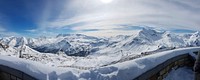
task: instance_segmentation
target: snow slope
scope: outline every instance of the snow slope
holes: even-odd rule
[[[115,37],[105,38],[101,38],[83,35],[81,34],[60,34],[55,37],[46,37],[34,38],[16,37],[13,36],[9,37],[2,37],[0,40],[0,64],[6,65],[26,72],[31,75],[40,79],[45,80],[49,78],[52,79],[68,79],[72,80],[83,79],[99,80],[106,79],[121,80],[132,79],[170,58],[174,56],[180,55],[192,51],[199,50],[200,37],[200,33],[198,32],[190,34],[179,35],[164,31],[159,31],[152,29],[144,28],[135,35],[126,36],[124,35],[120,35]],[[151,55],[131,60],[128,59],[142,54],[143,53],[156,53]],[[3,47],[8,46],[6,45],[10,46],[5,49]],[[119,61],[118,63],[114,64],[112,63]],[[22,52],[20,59],[20,52]],[[47,69],[43,69],[44,66]],[[42,76],[38,76],[39,73]]]
[[[164,31],[160,31],[152,29],[147,28],[143,28],[142,30],[137,33],[139,34],[127,36],[121,35],[115,37],[107,38],[100,38],[88,36],[80,34],[59,34],[58,36],[54,37],[42,37],[36,38],[14,37],[15,36],[7,37],[3,37],[0,39],[0,43],[4,45],[8,45],[10,47],[5,50],[2,48],[0,48],[0,54],[3,55],[11,56],[15,57],[19,57],[19,52],[22,51],[22,58],[25,59],[35,61],[51,66],[78,66],[93,67],[106,65],[114,62],[122,60],[139,55],[146,52],[151,53],[159,52],[173,49],[178,48],[188,47],[195,46],[199,46],[200,37],[200,33],[198,32],[191,34],[179,35]]]
[[[115,54],[119,55],[126,54],[139,54],[143,52],[145,52],[157,50],[161,48],[178,48],[185,47],[200,46],[200,32],[196,32],[192,34],[179,35],[170,33],[171,32],[164,31],[160,31],[149,28],[143,28],[142,30],[137,33],[139,34],[127,36],[125,35],[120,35],[113,37],[107,38],[103,38],[95,37],[79,34],[60,34],[55,37],[43,37],[35,38],[15,37],[14,36],[8,37],[1,37],[0,42],[9,46],[10,47],[14,48],[18,47],[22,45],[26,45],[28,47],[32,48],[32,49],[42,53],[53,53],[55,54],[64,53],[70,56],[79,56],[98,55],[96,56],[107,54]]]
[[[184,68],[180,68],[176,70],[172,70],[169,74],[164,80],[194,80],[194,72],[192,71],[193,70],[187,67],[182,67]]]
[[[137,35],[133,35],[128,37],[125,39],[115,43],[111,44],[108,46],[102,49],[95,53],[111,53],[110,51],[114,51],[116,52],[112,52],[116,54],[118,52],[126,54],[133,52],[135,53],[133,54],[140,54],[141,52],[145,52],[157,50],[163,48],[180,48],[184,47],[199,46],[200,39],[200,35],[199,32],[198,32],[191,34],[179,35],[175,34],[165,31],[160,31],[148,28],[143,28]]]
[[[188,53],[193,53],[191,52],[200,50],[200,48],[198,47],[194,47],[192,48],[184,48],[173,50],[162,52],[154,54],[136,59],[128,61],[115,64],[102,67],[97,67],[93,69],[83,70],[75,68],[65,67],[66,68],[60,67],[53,66],[55,67],[45,65],[40,63],[28,60],[21,59],[8,56],[0,56],[0,64],[8,66],[22,71],[39,79],[46,80],[70,80],[79,80],[77,79],[86,80],[110,80],[129,80],[133,79],[152,68],[169,59],[176,56]]]
[[[22,45],[26,45],[31,48],[37,51],[45,53],[52,53],[57,54],[59,52],[63,52],[68,55],[75,56],[84,56],[88,55],[88,54],[93,52],[103,46],[107,45],[108,41],[108,40],[101,38],[100,38],[89,36],[84,35],[80,34],[59,34],[58,36],[54,37],[44,37],[34,38],[16,37],[13,36],[9,37],[2,37],[0,40],[0,42],[13,48],[18,47]]]

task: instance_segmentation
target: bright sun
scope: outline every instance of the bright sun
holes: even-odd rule
[[[114,0],[101,0],[101,2],[106,3],[110,3]]]

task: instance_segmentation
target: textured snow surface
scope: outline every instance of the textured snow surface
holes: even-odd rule
[[[187,67],[182,67],[184,68],[180,68],[176,70],[172,70],[164,80],[194,80],[194,72],[192,71],[193,70]]]
[[[0,56],[0,64],[3,65],[8,66],[15,69],[19,70],[28,74],[34,77],[38,77],[36,78],[45,80],[47,78],[45,78],[47,74],[48,74],[51,69],[49,67],[49,71],[47,66],[46,68],[44,65],[43,65],[36,62],[30,61],[25,60],[21,59],[8,56]]]
[[[54,80],[58,79],[65,80],[79,80],[77,79],[87,80],[129,80],[133,79],[152,68],[160,64],[173,57],[184,54],[189,53],[193,53],[191,52],[200,50],[200,48],[198,47],[194,47],[192,48],[184,48],[173,50],[162,52],[143,57],[128,61],[111,65],[106,66],[102,67],[97,67],[93,69],[85,70],[78,69],[74,68],[67,67],[63,68],[64,67],[50,66],[46,65],[33,61],[21,59],[9,56],[0,56],[0,64],[8,66],[22,71],[39,79],[44,80]],[[82,65],[86,65],[88,64],[82,63]],[[101,58],[102,60],[105,58]]]
[[[58,79],[65,80],[76,80],[78,79],[95,80],[109,79],[114,80],[128,80],[133,79],[143,73],[163,62],[173,57],[183,54],[190,53],[190,55],[195,56],[192,52],[200,49],[198,46],[200,46],[200,32],[195,32],[197,33],[179,35],[164,31],[158,31],[153,29],[145,28],[136,34],[128,36],[124,35],[120,35],[115,37],[105,38],[95,37],[79,34],[60,34],[55,37],[46,37],[34,38],[16,37],[13,36],[9,37],[4,37],[0,38],[0,42],[4,47],[0,45],[0,64],[9,66],[13,68],[18,69],[42,80],[54,80]],[[129,60],[130,58],[135,57],[144,53],[156,53],[154,54],[135,59]],[[22,52],[20,59],[19,57],[19,52]],[[111,63],[119,61],[116,65]],[[4,49],[5,45],[9,46],[8,48]],[[128,59],[124,63],[123,59]]]

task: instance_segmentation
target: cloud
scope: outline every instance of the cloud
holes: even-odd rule
[[[5,36],[22,36],[22,35],[15,32],[3,31],[5,32],[0,32],[0,34],[4,35]]]
[[[33,29],[29,30],[25,30],[25,31],[29,32],[33,32],[31,33],[38,31],[36,29]]]
[[[192,30],[180,29],[173,29],[175,30],[171,30],[171,32],[180,33],[192,33],[196,32]]]
[[[7,30],[0,25],[0,32],[6,31]]]
[[[6,28],[0,25],[0,35],[3,36],[21,36],[21,35],[15,32],[11,32],[6,29],[4,29]]]
[[[81,34],[85,34],[91,36],[96,36],[103,37],[107,37],[121,35],[135,35],[141,30],[131,30],[127,31],[123,30],[101,30],[97,31],[91,31],[77,32],[77,33]]]
[[[127,26],[120,26],[118,25],[124,24],[124,25],[128,24],[132,26],[135,25],[143,25],[152,26],[156,28],[167,30],[185,29],[188,30],[200,30],[200,15],[199,17],[200,11],[200,5],[199,7],[200,1],[198,0],[189,0],[191,1],[185,0],[156,0],[152,1],[146,0],[113,0],[113,2],[106,4],[101,3],[100,0],[67,0],[61,11],[57,16],[58,17],[53,20],[42,22],[44,24],[45,22],[45,25],[40,26],[45,29],[49,28],[56,29],[66,29],[66,28],[75,32],[86,31],[81,33],[89,34],[92,33],[97,35],[100,33],[104,33],[117,34],[119,33],[124,34],[128,34],[131,32],[127,31]],[[44,15],[49,13],[48,10],[47,11]],[[47,15],[46,18],[47,18],[51,15]],[[117,29],[122,29],[120,30],[115,30]],[[96,30],[94,31],[89,31],[91,30]]]

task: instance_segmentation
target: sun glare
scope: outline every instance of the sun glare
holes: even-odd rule
[[[102,3],[110,3],[114,0],[101,0]]]

